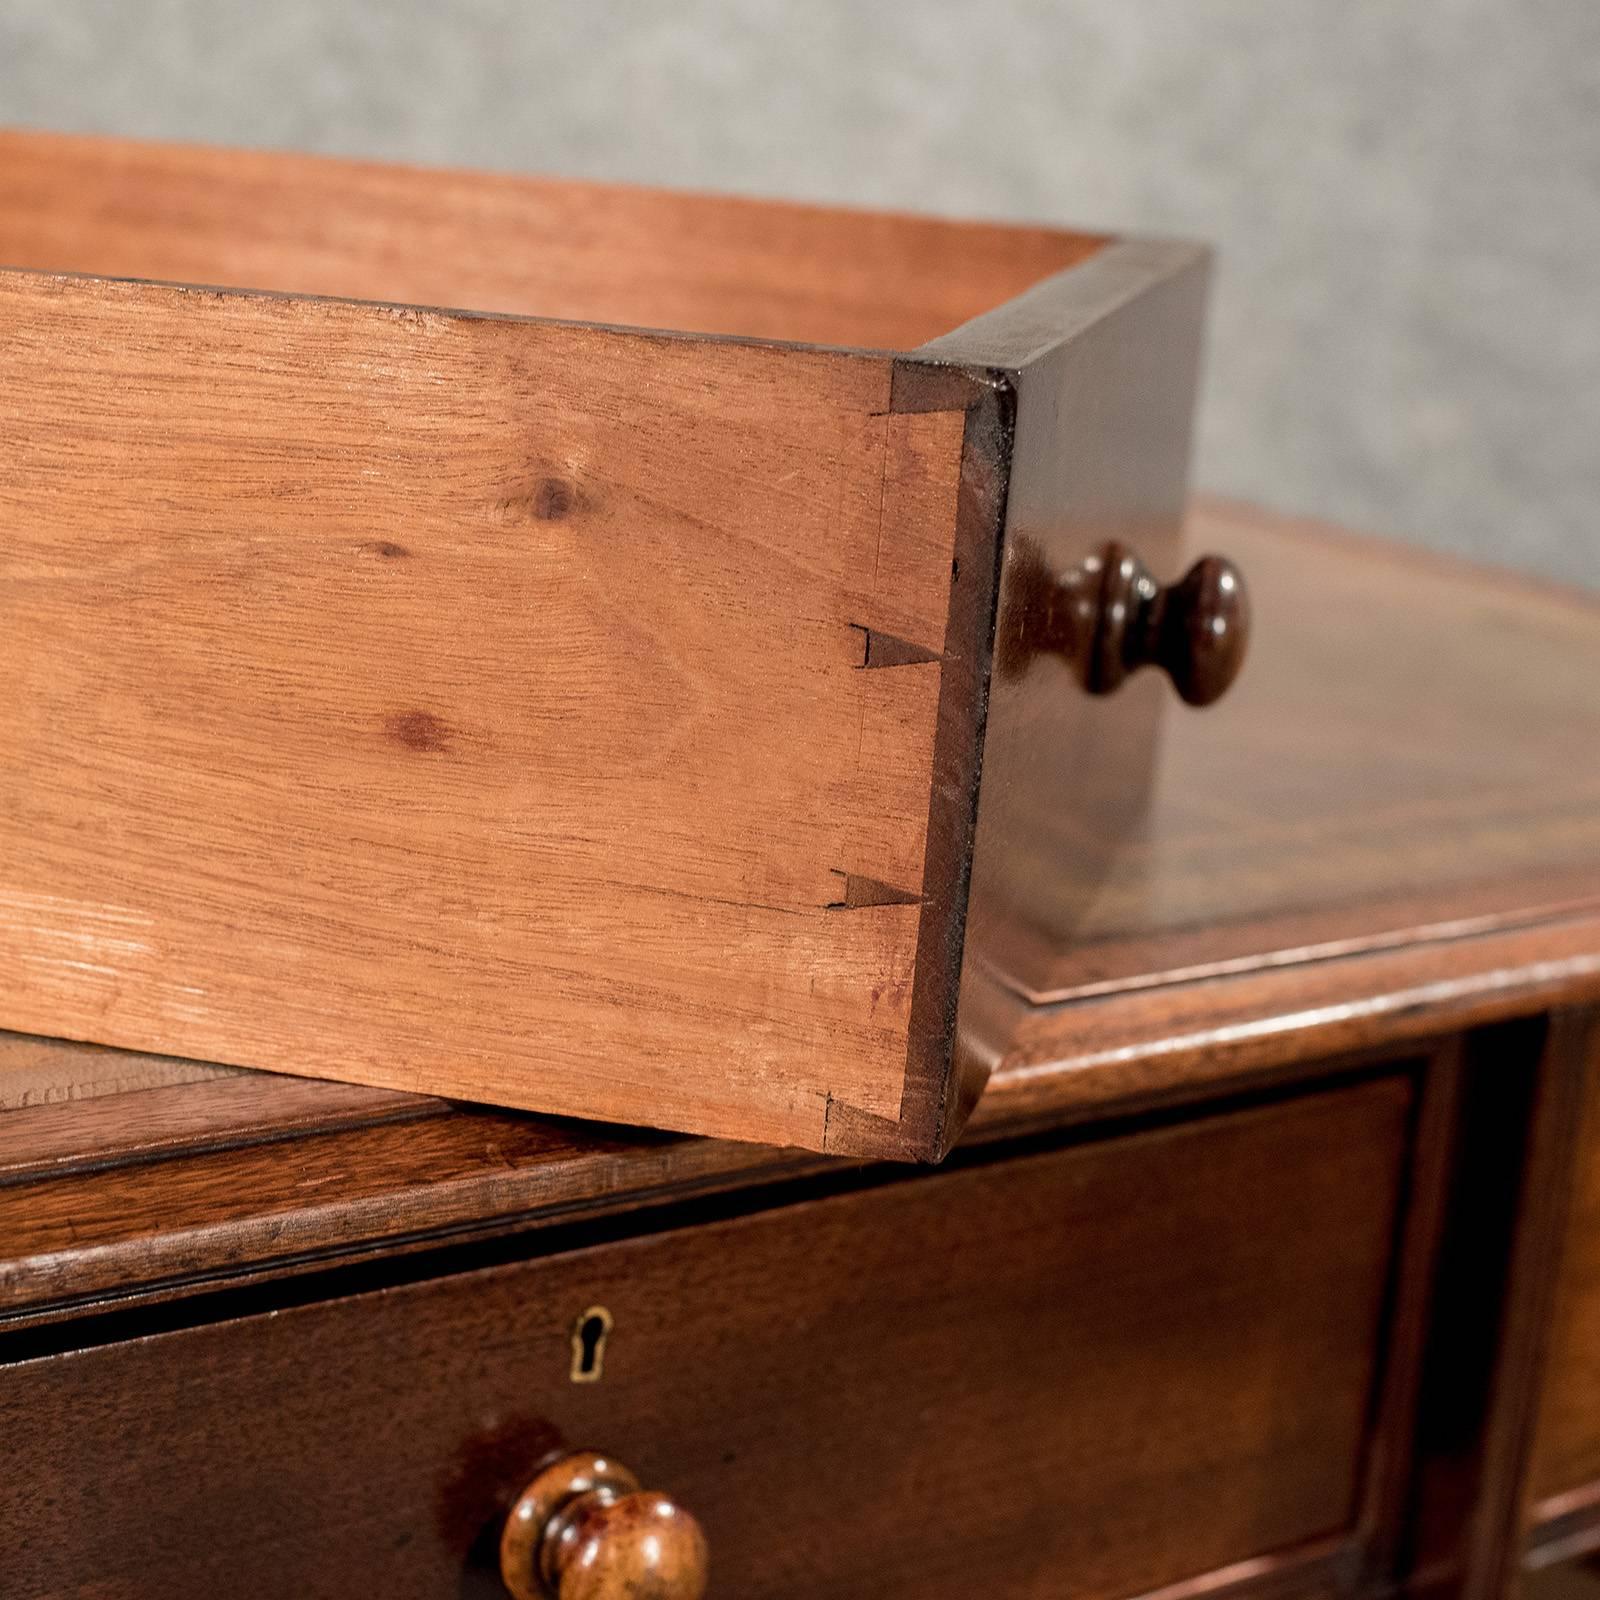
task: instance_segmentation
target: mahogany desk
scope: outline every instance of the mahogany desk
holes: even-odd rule
[[[505,1511],[560,1443],[603,1448],[701,1520],[715,1594],[745,1600],[862,1596],[1500,1595],[1600,1546],[1600,694],[1600,608],[1535,584],[1212,503],[1195,512],[1192,542],[1237,558],[1257,598],[1253,656],[1231,699],[1203,716],[1168,715],[1148,813],[1123,841],[1084,839],[1073,952],[1053,993],[1002,1018],[1008,1040],[966,1140],[942,1168],[899,1167],[470,1109],[433,1100],[7,1036],[0,1045],[0,1593],[3,1597],[494,1596]]]

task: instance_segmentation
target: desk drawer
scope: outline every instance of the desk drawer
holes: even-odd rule
[[[946,1151],[979,1090],[994,1041],[956,1028],[963,978],[1017,988],[1001,935],[1024,928],[1053,950],[1057,924],[1030,901],[1088,871],[1076,810],[1135,816],[1154,745],[1155,675],[1102,700],[1135,665],[1160,665],[1190,700],[1214,698],[1236,671],[1248,621],[1236,573],[1213,560],[1161,592],[1138,567],[1174,580],[1207,261],[1195,247],[528,180],[390,171],[363,165],[0,133],[0,1029],[844,1154],[930,1159]]]
[[[499,1520],[555,1437],[606,1449],[699,1515],[709,1537],[713,1594],[740,1600],[860,1596],[1123,1597],[1352,1530],[1407,1146],[1411,1087],[1398,1078],[387,1291],[28,1362],[1,1372],[0,1558],[7,1600],[211,1597],[244,1585],[253,1596],[452,1597],[496,1593]],[[595,1306],[613,1319],[596,1382],[572,1382],[574,1325]]]
[[[1591,1522],[1600,1503],[1600,1057],[1587,1063],[1583,1113],[1578,1133],[1573,1188],[1560,1255],[1552,1327],[1529,1477],[1529,1490],[1536,1522],[1576,1513]]]

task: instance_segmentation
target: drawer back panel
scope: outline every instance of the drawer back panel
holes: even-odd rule
[[[1104,237],[1045,228],[999,226],[566,180],[413,168],[319,157],[0,131],[0,261],[9,266],[248,288],[882,349],[913,349],[1095,252]]]

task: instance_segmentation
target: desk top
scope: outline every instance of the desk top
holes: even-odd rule
[[[1004,1047],[968,1141],[1256,1086],[1325,1061],[1388,1052],[1456,1028],[1600,997],[1600,605],[1591,597],[1208,501],[1190,519],[1193,547],[1226,551],[1250,574],[1257,620],[1252,660],[1230,700],[1205,714],[1167,717],[1148,814],[1114,843],[1091,839],[1064,881],[1078,902],[1075,938],[1033,1004],[1002,1000]],[[0,1326],[353,1261],[823,1172],[841,1163],[798,1152],[461,1107],[431,1099],[0,1034]]]

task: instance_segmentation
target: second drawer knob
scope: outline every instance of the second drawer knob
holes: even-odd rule
[[[701,1600],[707,1585],[708,1555],[704,1534],[693,1517],[664,1494],[643,1491],[633,1473],[609,1457],[591,1451],[569,1453],[544,1468],[525,1489],[510,1512],[500,1542],[501,1577],[513,1600]]]
[[[1118,543],[1107,544],[1064,573],[1053,570],[1038,546],[1022,537],[1011,562],[1009,620],[996,642],[996,663],[1002,677],[1017,678],[1040,656],[1059,656],[1091,695],[1111,694],[1133,671],[1150,665],[1164,670],[1185,703],[1205,707],[1223,696],[1238,675],[1249,641],[1250,609],[1243,576],[1230,560],[1204,556],[1175,584],[1163,587],[1132,551]]]

